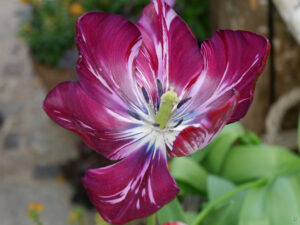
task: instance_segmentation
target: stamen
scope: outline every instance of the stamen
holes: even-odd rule
[[[179,126],[180,125],[182,125],[180,124],[184,121],[183,120],[182,118],[173,128],[175,128]]]
[[[127,113],[134,118],[138,120],[141,120],[141,117],[136,113],[129,110],[127,110]]]
[[[157,83],[157,87],[159,96],[160,98],[163,94],[163,87],[161,82],[158,78],[157,81],[156,80]]]
[[[177,110],[178,109],[190,100],[192,97],[191,97],[184,99],[179,102],[177,106]]]
[[[149,97],[147,92],[145,88],[146,87],[142,87],[142,92],[145,99],[148,104],[149,102]]]

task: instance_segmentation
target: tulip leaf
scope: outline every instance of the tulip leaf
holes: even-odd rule
[[[192,224],[192,223],[196,218],[198,214],[197,212],[190,211],[186,211],[185,213],[187,224]]]
[[[283,225],[300,225],[300,172],[294,172],[287,175],[282,176],[264,186],[259,187],[251,189],[244,202],[242,206],[239,223],[238,225]]]
[[[210,202],[214,201],[223,195],[232,190],[236,187],[236,185],[229,181],[219,177],[213,175],[209,175],[207,181],[208,198]]]
[[[271,220],[268,213],[267,202],[269,187],[269,185],[265,185],[263,186],[257,187],[250,189],[242,205],[239,222],[238,225],[273,225],[275,224],[271,224]]]
[[[256,145],[261,144],[261,141],[259,137],[254,133],[250,131],[245,131],[245,133],[241,136],[238,138],[238,142],[242,145]]]
[[[212,211],[207,216],[203,221],[203,225],[233,225],[238,223],[240,209],[244,199],[244,197],[247,191],[243,191],[236,194],[222,204],[221,204]],[[220,197],[236,188],[236,185],[227,180],[219,177],[213,176],[208,176],[208,191],[209,201],[212,202]]]
[[[204,168],[203,168],[190,158],[185,157],[183,158],[174,158],[171,162],[171,173],[172,175],[175,179],[180,188],[182,188],[179,184],[183,184],[197,191],[197,193],[201,193],[206,192],[207,173]]]
[[[200,163],[203,161],[203,160],[207,155],[211,148],[211,145],[210,144],[208,145],[202,149],[201,149],[195,153],[194,152],[191,156],[191,160],[192,159],[197,162]]]
[[[223,164],[224,161],[228,152],[233,144],[244,132],[244,130],[242,126],[238,123],[234,123],[234,124],[227,125],[224,129],[207,148],[209,149],[207,155],[203,161],[203,164],[206,169],[210,172],[216,174],[220,174]]]
[[[167,222],[178,221],[186,222],[186,218],[183,210],[180,203],[176,197],[175,199],[168,204],[163,207],[157,212],[157,217],[160,225]]]
[[[269,194],[269,205],[271,216],[271,225],[300,225],[300,173],[289,176],[281,177],[275,181]]]
[[[221,173],[223,177],[237,183],[244,182],[258,178],[263,177],[275,176],[277,174],[282,170],[291,166],[296,165],[300,163],[300,159],[297,155],[292,153],[286,149],[281,147],[274,146],[260,145],[253,145],[251,146],[239,146],[232,148],[228,154],[224,163],[222,173]]]

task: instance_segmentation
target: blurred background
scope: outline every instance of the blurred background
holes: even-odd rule
[[[107,160],[95,154],[70,132],[64,130],[49,120],[41,108],[42,102],[47,92],[62,81],[77,79],[74,69],[78,53],[74,44],[76,18],[86,11],[98,10],[120,14],[135,22],[140,17],[142,9],[149,1],[143,0],[0,0],[0,225],[26,225],[32,224],[27,215],[27,208],[35,202],[41,202],[45,211],[43,218],[46,224],[52,224],[55,217],[55,225],[72,224],[72,215],[78,211],[75,205],[81,205],[91,209],[79,179],[87,168],[102,166],[109,164]],[[247,30],[261,34],[269,38],[272,46],[268,63],[261,77],[258,81],[253,104],[248,114],[242,121],[245,128],[257,133],[264,142],[284,146],[293,150],[297,147],[296,131],[300,100],[300,0],[287,1],[283,0],[177,0],[175,8],[177,12],[190,26],[200,43],[211,36],[216,29]],[[88,220],[94,220],[94,212],[89,210],[85,214]]]

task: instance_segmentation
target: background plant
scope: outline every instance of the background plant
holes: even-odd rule
[[[75,30],[74,32],[75,17],[69,13],[69,4],[67,1],[49,0],[44,0],[40,1],[31,1],[30,5],[31,15],[29,21],[23,24],[22,35],[28,43],[33,56],[37,60],[45,64],[49,65],[56,66],[61,58],[62,58],[66,50],[70,49],[74,45],[74,40]]]
[[[58,66],[60,61],[65,55],[66,51],[74,47],[75,25],[77,17],[86,11],[93,11],[95,10],[119,14],[131,19],[134,23],[139,18],[143,7],[151,1],[149,0],[27,0],[30,10],[30,17],[22,26],[21,34],[28,43],[33,56],[36,60],[50,66]],[[194,0],[178,0],[176,4],[176,10],[190,26],[200,42],[209,36],[209,13],[208,0],[202,0],[198,1]]]
[[[300,158],[298,153],[278,146],[270,146],[262,144],[260,140],[255,134],[245,130],[240,124],[236,123],[227,126],[214,141],[201,151],[189,157],[173,159],[171,163],[171,172],[181,189],[179,199],[183,199],[190,195],[195,196],[199,196],[204,200],[199,202],[200,214],[196,212],[184,212],[177,198],[158,212],[158,216],[160,223],[168,221],[182,221],[194,225],[272,225],[300,225]]]

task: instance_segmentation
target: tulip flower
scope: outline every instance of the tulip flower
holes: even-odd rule
[[[172,8],[174,1],[168,0],[154,0],[144,8],[140,19],[136,25],[118,15],[100,12],[93,12],[82,15],[77,22],[76,40],[79,52],[77,67],[78,81],[62,83],[52,90],[45,99],[43,107],[50,118],[63,127],[76,133],[92,148],[109,159],[118,161],[109,167],[88,170],[83,181],[92,202],[105,220],[115,224],[122,224],[133,219],[149,216],[173,199],[178,194],[179,189],[169,172],[167,164],[167,157],[177,157],[192,154],[210,143],[226,124],[237,121],[245,115],[252,101],[256,80],[264,68],[269,50],[269,42],[265,37],[249,32],[224,30],[216,32],[211,39],[203,42],[200,49],[196,39],[187,25],[175,12]]]

